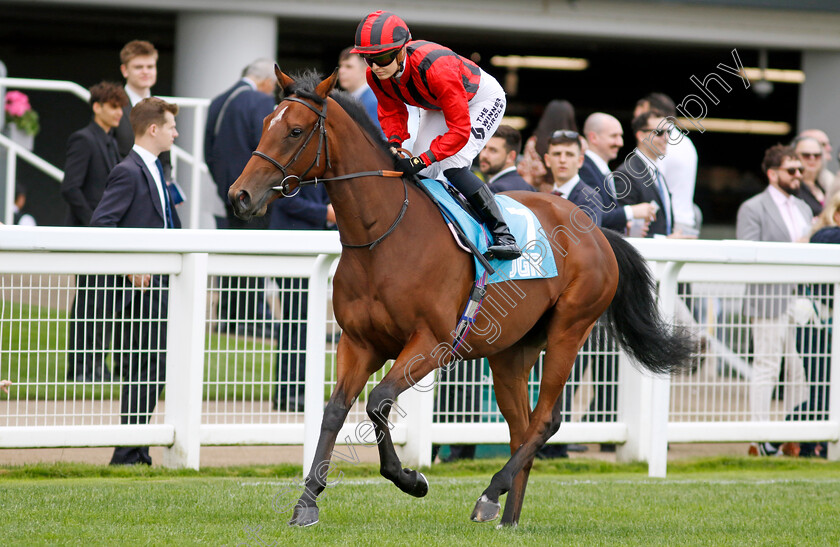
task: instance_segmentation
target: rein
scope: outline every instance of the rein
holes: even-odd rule
[[[294,197],[299,193],[302,186],[309,185],[316,185],[320,182],[330,182],[372,176],[391,178],[401,178],[404,188],[404,200],[399,214],[388,230],[380,237],[366,244],[348,244],[341,242],[343,247],[354,248],[368,248],[372,249],[394,231],[403,218],[409,203],[407,186],[402,172],[390,170],[377,170],[357,172],[328,178],[322,178],[314,177],[308,180],[302,180],[315,165],[320,166],[321,149],[323,144],[325,152],[327,169],[331,168],[326,126],[327,100],[324,101],[323,109],[319,110],[307,102],[297,97],[286,97],[281,101],[291,101],[300,103],[310,109],[318,116],[318,120],[304,141],[291,160],[285,165],[257,149],[251,155],[264,159],[281,171],[284,177],[280,185],[271,188],[279,192],[288,199]],[[287,169],[296,162],[315,134],[320,128],[316,157],[306,170],[300,175],[288,174]],[[289,195],[290,179],[297,182],[297,191]]]

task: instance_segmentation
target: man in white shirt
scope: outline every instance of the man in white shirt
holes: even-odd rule
[[[131,150],[134,143],[134,133],[129,118],[132,107],[138,104],[141,100],[152,96],[151,89],[156,83],[157,77],[157,64],[159,53],[150,41],[134,40],[127,43],[120,52],[120,70],[125,80],[124,88],[130,103],[124,107],[124,115],[115,131],[115,136],[121,158],[125,158]],[[160,157],[166,179],[170,181],[171,169],[171,161],[168,149]]]
[[[744,311],[751,320],[754,354],[753,366],[749,394],[752,420],[770,421],[772,392],[778,380],[783,356],[785,360],[786,382],[784,407],[786,416],[807,399],[803,366],[796,349],[795,329],[791,306],[795,284],[749,284],[747,288]],[[806,241],[812,219],[811,210],[805,202],[795,197],[801,183],[802,165],[793,148],[777,145],[766,151],[762,167],[769,183],[766,190],[743,203],[737,213],[736,235],[738,239],[757,241],[796,242]],[[752,455],[776,453],[780,448],[772,443],[753,443],[749,450]],[[786,454],[798,454],[797,443],[785,443],[781,448]]]

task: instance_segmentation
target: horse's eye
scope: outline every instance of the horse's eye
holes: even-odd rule
[[[302,134],[302,130],[299,128],[295,128],[291,130],[290,135],[292,138],[296,138],[300,136]]]

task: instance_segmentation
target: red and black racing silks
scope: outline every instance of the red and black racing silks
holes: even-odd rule
[[[399,145],[409,137],[407,126],[408,115],[406,104],[429,110],[442,110],[449,131],[433,139],[429,151],[419,155],[428,165],[453,155],[462,149],[469,139],[471,124],[468,103],[478,91],[481,71],[477,65],[436,43],[425,41],[412,41],[407,44],[404,71],[398,80],[395,76],[382,82],[368,68],[367,81],[377,96],[380,124],[388,140]]]

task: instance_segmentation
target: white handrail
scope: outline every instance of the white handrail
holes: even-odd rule
[[[201,177],[209,172],[203,157],[204,134],[202,126],[206,116],[205,112],[211,101],[210,99],[172,96],[160,96],[164,100],[177,104],[181,107],[195,108],[195,117],[193,131],[193,148],[191,153],[175,144],[172,149],[173,176],[177,175],[177,161],[182,160],[192,166],[189,182],[189,213],[186,225],[194,228],[198,227],[201,202]],[[8,140],[3,138],[0,143],[9,149],[9,163],[11,167],[7,166],[6,192],[7,198],[4,207],[3,221],[11,224],[16,170],[13,165],[17,156],[26,161],[59,182],[63,179],[63,172],[29,151]],[[0,88],[13,88],[48,91],[67,92],[86,102],[91,98],[89,91],[75,82],[70,81],[0,77]]]

